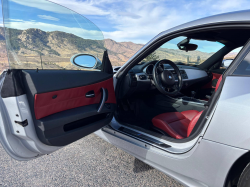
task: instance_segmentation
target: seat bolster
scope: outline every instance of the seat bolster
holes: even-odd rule
[[[217,82],[215,90],[215,93],[219,87],[220,84],[222,80],[222,75],[221,75]]]
[[[203,112],[204,111],[202,111],[198,113],[191,121],[188,127],[187,132],[187,136],[188,138],[191,133],[193,129],[200,117]]]
[[[153,118],[155,119],[159,119],[168,123],[170,123],[180,120],[185,119],[185,115],[184,117],[180,112],[169,112],[171,113],[166,113],[160,114]]]
[[[189,119],[190,121],[200,112],[196,110],[187,110],[189,111],[184,111],[180,113],[185,116],[185,118]]]
[[[152,121],[155,127],[156,127],[162,130],[168,134],[172,137],[178,139],[182,139],[185,138],[175,132],[171,127],[170,125],[166,123],[167,122],[159,118],[157,118],[156,117],[152,119]]]

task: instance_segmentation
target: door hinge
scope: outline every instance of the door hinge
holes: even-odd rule
[[[17,121],[13,121],[16,123],[22,126],[22,127],[26,127],[28,124],[28,120],[27,119],[21,122]]]

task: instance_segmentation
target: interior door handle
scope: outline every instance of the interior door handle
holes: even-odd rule
[[[85,96],[87,98],[91,98],[95,97],[95,94],[93,90],[92,90],[88,92],[87,92]]]
[[[103,107],[106,100],[106,92],[104,88],[102,88],[102,99],[99,107],[98,108],[97,112],[100,113]]]

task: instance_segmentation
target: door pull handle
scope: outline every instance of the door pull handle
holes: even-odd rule
[[[106,92],[104,88],[100,88],[102,89],[102,99],[97,111],[99,113],[100,113],[103,107],[106,100]]]
[[[95,97],[95,94],[93,90],[92,90],[88,92],[87,92],[85,96],[87,98],[91,98]]]

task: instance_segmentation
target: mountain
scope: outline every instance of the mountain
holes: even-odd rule
[[[105,45],[108,51],[109,56],[110,60],[111,61],[113,66],[120,66],[122,65],[139,50],[139,49],[144,46],[141,44],[137,44],[130,42],[117,42],[113,40],[109,39],[105,39]]]
[[[0,29],[0,74],[2,71],[3,70],[8,68],[8,61],[6,48],[6,44],[4,34],[4,30],[1,26]]]
[[[144,45],[140,44],[136,44],[132,42],[117,42],[111,39],[105,39],[105,41],[85,39],[72,34],[59,31],[47,32],[37,29],[31,29],[26,30],[8,29],[8,32],[11,39],[10,42],[12,48],[15,52],[15,55],[9,55],[9,59],[12,67],[17,68],[41,68],[41,61],[45,69],[46,68],[57,68],[78,69],[70,63],[70,57],[79,53],[86,53],[95,55],[102,61],[103,51],[107,48],[110,60],[113,66],[121,66],[139,50]],[[198,61],[202,62],[213,54],[211,53],[206,53],[199,51],[187,52],[174,49],[158,48],[151,57],[145,60],[160,59],[170,59],[175,62],[186,63],[194,63]],[[8,61],[6,55],[4,29],[0,27],[0,69],[6,68],[8,65]],[[228,56],[232,57],[236,54],[230,54]],[[19,59],[19,64],[15,59]]]
[[[233,59],[237,56],[238,52],[232,52],[228,54],[223,58],[226,59]]]

